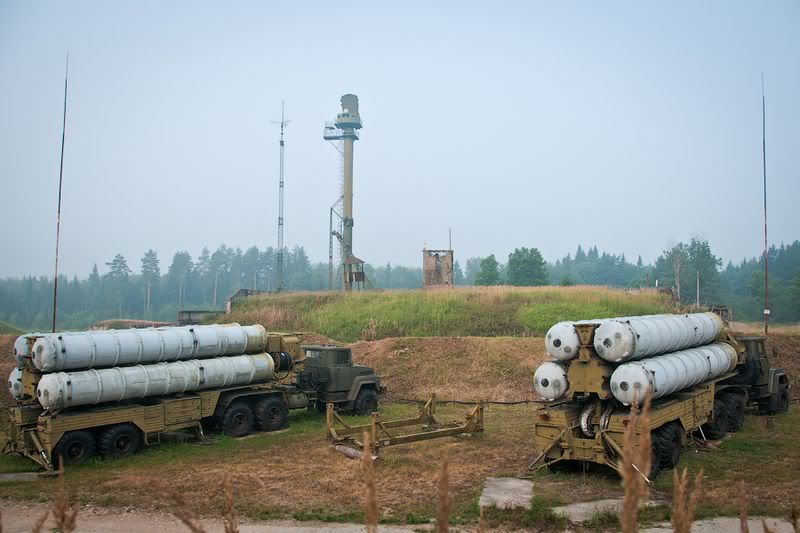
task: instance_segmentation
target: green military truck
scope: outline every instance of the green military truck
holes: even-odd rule
[[[350,349],[331,346],[301,346],[302,336],[298,334],[268,333],[265,350],[275,362],[275,378],[270,381],[173,394],[59,409],[44,409],[37,399],[37,385],[42,376],[29,362],[21,370],[20,380],[23,393],[9,410],[8,423],[0,447],[4,453],[28,457],[47,470],[54,470],[60,456],[68,464],[79,463],[97,454],[113,458],[128,457],[145,446],[160,442],[166,433],[189,429],[199,439],[208,427],[238,438],[254,431],[273,431],[286,426],[288,410],[319,406],[331,402],[341,409],[365,413],[377,410],[377,398],[385,389],[371,368],[352,364]]]
[[[381,385],[372,368],[352,363],[352,354],[349,348],[333,346],[310,345],[303,347],[305,354],[302,371],[297,371],[294,382],[296,387],[309,395],[311,407],[316,407],[320,412],[324,412],[326,403],[330,403],[342,410],[364,415],[377,411],[379,395],[385,393],[385,387]]]

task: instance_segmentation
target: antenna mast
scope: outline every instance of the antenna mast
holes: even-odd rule
[[[282,109],[280,122],[272,121],[272,123],[280,124],[280,138],[279,142],[280,150],[279,189],[278,236],[277,265],[277,277],[276,292],[282,292],[284,288],[284,134],[285,128],[289,121],[285,120],[285,102],[282,101]]]
[[[768,300],[768,248],[767,225],[767,186],[766,163],[765,121],[765,100],[764,77],[762,72],[762,157],[763,167],[764,221],[764,272],[765,276],[764,285],[764,331],[765,337],[768,333],[768,327],[770,311]]]
[[[63,166],[65,141],[65,132],[67,105],[68,73],[68,64],[69,56],[67,51],[66,60],[64,91],[64,100],[62,126],[62,135],[59,176],[58,198],[57,211],[57,227],[56,236],[54,280],[53,302],[52,325],[52,332],[56,332],[57,312],[58,278],[59,246],[60,240],[61,205],[62,201]]]

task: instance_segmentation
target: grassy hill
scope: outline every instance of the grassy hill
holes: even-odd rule
[[[542,336],[552,324],[561,320],[573,320],[615,316],[649,314],[675,311],[670,299],[653,291],[630,291],[589,286],[570,287],[469,287],[446,290],[376,291],[344,294],[327,292],[274,294],[256,296],[243,300],[227,318],[231,321],[262,324],[269,330],[311,331],[341,341],[372,340],[390,337],[465,336]]]

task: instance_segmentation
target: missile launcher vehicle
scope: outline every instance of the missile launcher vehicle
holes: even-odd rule
[[[652,468],[645,476],[651,480],[664,468],[672,468],[678,463],[683,447],[693,439],[719,439],[742,428],[747,409],[770,414],[787,412],[789,403],[788,378],[782,369],[773,367],[766,353],[764,336],[734,337],[720,317],[713,313],[696,313],[685,315],[657,315],[557,323],[550,329],[545,340],[547,351],[554,359],[541,364],[534,376],[534,387],[544,402],[535,413],[534,444],[538,454],[528,467],[532,470],[547,467],[554,470],[576,465],[601,464],[616,470],[623,454],[624,434],[630,419],[630,405],[651,397],[650,418]],[[642,428],[636,428],[637,446]]]
[[[255,430],[272,431],[285,427],[289,409],[316,408],[330,402],[340,409],[367,413],[377,410],[378,394],[385,392],[372,368],[352,364],[350,349],[331,346],[302,346],[300,334],[268,333],[261,326],[218,325],[22,335],[14,345],[18,365],[9,376],[9,390],[16,404],[9,408],[9,423],[0,439],[1,451],[28,457],[47,470],[53,470],[61,457],[65,463],[78,463],[98,453],[113,458],[127,457],[147,445],[158,443],[168,431],[189,430],[202,439],[205,428],[214,427],[231,436],[243,436]]]

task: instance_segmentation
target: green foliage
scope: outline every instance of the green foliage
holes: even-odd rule
[[[260,251],[255,247],[243,250],[222,245],[212,252],[205,248],[195,260],[185,251],[177,252],[163,274],[158,255],[152,249],[144,253],[139,272],[131,272],[126,259],[119,254],[106,264],[107,272],[102,274],[95,264],[86,279],[59,277],[58,329],[81,329],[100,320],[122,318],[172,321],[179,309],[222,309],[227,299],[241,288],[275,291],[277,250],[270,248]],[[561,286],[582,285],[639,288],[658,286],[680,288],[682,303],[693,304],[696,300],[697,273],[700,278],[700,300],[702,305],[725,304],[732,308],[734,319],[750,321],[761,320],[764,307],[764,257],[747,259],[738,264],[728,263],[723,270],[707,241],[695,238],[687,244],[679,243],[664,251],[651,267],[638,258],[635,264],[629,263],[625,256],[600,252],[595,245],[585,250],[579,245],[573,256],[569,254],[545,266],[546,279]],[[52,310],[53,282],[46,277],[0,278],[0,319],[29,330],[49,328]],[[771,322],[800,322],[800,241],[769,249]],[[522,285],[542,282],[539,270],[530,275],[530,257],[536,249],[520,248],[510,255],[508,264],[499,264],[494,256],[465,259],[463,271],[455,264],[454,279],[456,285],[497,285],[507,278],[509,283]],[[312,263],[301,246],[285,251],[285,291],[320,291],[328,288],[328,263]],[[421,268],[387,264],[376,267],[365,265],[365,272],[375,288],[420,288],[422,283]],[[478,318],[480,331],[515,331],[517,306],[510,305],[511,317]],[[404,318],[383,317],[388,329],[406,330]],[[340,288],[340,274],[334,271],[334,288]],[[428,330],[441,330],[440,326],[430,326]],[[437,309],[434,314],[450,315]]]
[[[648,314],[674,311],[669,298],[653,293],[634,293],[597,287],[464,288],[445,291],[415,291],[277,294],[261,295],[243,300],[228,317],[232,321],[243,323],[260,323],[270,330],[289,330],[312,331],[340,341],[351,342],[365,337],[380,338],[403,336],[487,336],[542,335],[556,321],[632,314]]]
[[[545,263],[538,249],[521,247],[514,250],[509,256],[506,275],[509,284],[515,286],[536,286],[545,285],[549,282],[545,267]]]
[[[484,520],[489,527],[510,526],[516,529],[532,529],[538,531],[562,531],[568,524],[568,518],[564,515],[555,513],[552,508],[561,502],[544,497],[534,495],[531,500],[531,505],[529,509],[520,508],[500,509],[494,506],[485,508],[484,515]]]
[[[492,286],[500,284],[500,274],[497,261],[494,255],[490,255],[480,261],[480,269],[475,278],[475,285],[484,286]]]

